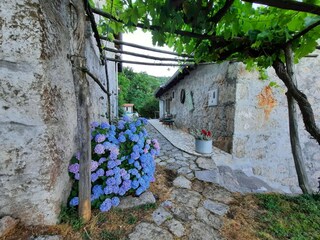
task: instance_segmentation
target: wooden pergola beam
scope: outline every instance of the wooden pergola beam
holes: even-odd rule
[[[127,60],[123,60],[111,58],[106,57],[105,60],[109,61],[118,62],[126,63],[131,64],[143,65],[154,66],[167,66],[176,67],[185,66],[202,65],[208,65],[214,63],[212,62],[208,62],[210,63],[205,62],[201,63],[186,63],[182,64],[172,63],[160,63],[144,62],[140,62]]]
[[[194,57],[187,54],[181,54],[169,51],[159,49],[148,47],[147,47],[140,45],[132,43],[126,42],[120,40],[114,39],[113,41],[115,44],[129,46],[135,48],[141,49],[149,51],[157,52],[158,53],[162,53],[166,54],[171,55],[182,57],[192,58]],[[101,36],[100,35],[100,39],[108,41],[112,41],[107,38],[108,37]]]
[[[105,47],[102,49],[108,51],[112,52],[117,53],[128,55],[129,55],[137,57],[150,59],[154,60],[163,61],[173,61],[190,62],[194,62],[194,59],[187,59],[169,58],[164,58],[153,56],[142,54],[137,53],[128,51],[123,51],[112,48],[106,47]]]
[[[320,6],[306,3],[289,0],[243,0],[241,1],[247,2],[260,4],[278,8],[282,9],[299,11],[300,12],[304,12],[320,15]]]

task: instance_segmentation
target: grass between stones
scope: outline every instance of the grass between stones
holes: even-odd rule
[[[276,194],[259,194],[255,195],[248,195],[242,196],[238,195],[235,202],[230,206],[230,210],[224,220],[224,226],[222,230],[223,235],[228,239],[248,240],[259,239],[273,240],[273,239],[318,240],[320,239],[320,195],[307,195],[291,196]]]

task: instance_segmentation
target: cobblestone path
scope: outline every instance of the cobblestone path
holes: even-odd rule
[[[136,240],[158,240],[181,239],[199,240],[224,239],[219,235],[219,230],[222,226],[222,218],[228,210],[228,204],[233,200],[229,191],[212,183],[200,181],[195,178],[195,172],[203,170],[210,170],[216,168],[215,164],[211,158],[192,155],[182,151],[176,148],[161,135],[154,127],[149,125],[148,130],[152,138],[157,138],[161,147],[161,151],[160,155],[156,160],[157,164],[169,169],[176,171],[178,174],[177,178],[173,181],[173,187],[169,198],[160,204],[159,208],[154,211],[152,215],[153,222],[143,222],[136,226],[133,232],[129,235],[129,239]]]

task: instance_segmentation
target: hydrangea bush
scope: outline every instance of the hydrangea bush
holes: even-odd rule
[[[112,206],[119,206],[121,196],[130,195],[136,195],[138,196],[149,188],[150,182],[154,181],[155,165],[154,157],[159,154],[160,149],[158,141],[149,139],[145,127],[147,120],[143,118],[131,119],[127,117],[123,117],[115,124],[102,123],[92,122],[91,127],[92,160],[91,163],[91,180],[92,184],[91,195],[91,203],[94,208],[98,208],[104,212],[110,210]],[[70,196],[69,205],[73,207],[79,204],[78,194],[79,166],[79,155],[76,155],[71,161],[69,168],[70,176],[75,179]]]

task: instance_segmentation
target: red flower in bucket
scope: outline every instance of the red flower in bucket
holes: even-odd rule
[[[212,134],[211,131],[210,131],[203,129],[201,130],[191,130],[191,132],[190,132],[196,139],[203,140],[210,140],[212,138]]]

